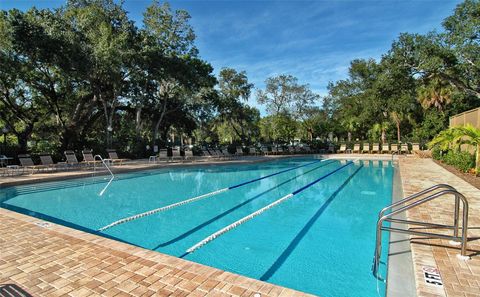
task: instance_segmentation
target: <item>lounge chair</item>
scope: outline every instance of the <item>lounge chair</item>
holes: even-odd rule
[[[42,153],[38,156],[40,157],[41,164],[50,168],[53,170],[57,170],[60,168],[61,168],[65,169],[67,164],[64,162],[54,163],[52,158],[50,154],[46,153]]]
[[[176,159],[177,159],[181,160],[182,158],[180,150],[180,148],[172,148],[172,155],[171,159],[172,161]]]
[[[380,152],[379,145],[378,143],[374,143],[373,142],[371,151],[372,155],[374,153],[378,153]]]
[[[245,155],[244,154],[242,147],[237,147],[236,150],[236,155],[241,156]]]
[[[408,148],[408,144],[406,142],[405,144],[401,144],[401,148],[400,153],[404,154],[402,153],[408,154],[410,153]]]
[[[35,170],[40,171],[42,169],[48,169],[48,166],[42,165],[35,165],[30,155],[26,154],[17,155],[20,162],[22,170],[23,169],[30,169],[32,170],[31,174],[35,174]]]
[[[218,159],[221,159],[222,156],[221,155],[216,149],[212,148],[211,148],[208,150],[211,156]]]
[[[262,154],[266,155],[270,154],[269,153],[268,147],[262,146],[260,150]]]
[[[329,144],[328,146],[327,153],[335,153],[336,149],[335,151],[335,145],[333,144]]]
[[[222,158],[225,159],[234,157],[235,156],[231,154],[227,151],[229,150],[227,149],[224,150],[228,153],[226,155],[223,150],[217,149],[213,149],[213,151],[221,160]]]
[[[352,153],[358,153],[362,152],[360,150],[360,144],[355,143],[353,147]]]
[[[347,148],[346,144],[341,144],[339,149],[337,153],[346,153]]]
[[[222,156],[226,159],[232,159],[236,157],[236,154],[232,154],[228,149],[229,148],[222,148],[221,151]]]
[[[207,152],[210,157],[215,158],[220,158],[220,156],[216,153],[215,149],[211,148],[208,148]]]
[[[277,154],[282,155],[286,152],[285,151],[283,147],[282,146],[278,146],[277,149]]]
[[[364,143],[362,144],[362,148],[361,152],[364,153],[369,153],[370,151],[370,147],[369,143]]]
[[[166,149],[160,149],[159,151],[158,158],[159,160],[163,160],[168,161],[169,157],[168,159],[168,150]]]
[[[389,144],[388,143],[385,143],[383,144],[382,145],[381,153],[383,154],[384,153],[390,153],[389,146]]]
[[[64,152],[64,154],[66,158],[66,164],[71,167],[78,167],[82,165],[78,160],[76,156],[74,151],[70,150],[68,150]]]
[[[305,146],[304,148],[306,153],[309,154],[313,153],[312,152],[311,148],[309,147],[311,146]]]
[[[296,148],[292,146],[288,146],[288,153],[291,154],[295,154],[296,153],[295,149]]]
[[[0,155],[0,167],[7,167],[9,162],[9,161],[13,160],[13,158],[9,157],[8,157],[5,155]]]
[[[88,165],[95,165],[103,162],[100,160],[95,160],[94,156],[93,155],[93,151],[91,150],[82,150],[83,160],[82,162],[87,164]]]
[[[391,144],[391,148],[390,152],[393,153],[398,153],[399,151],[399,149],[398,144],[394,143],[395,144]]]
[[[195,156],[193,155],[193,151],[191,150],[185,150],[184,153],[184,159],[186,160],[195,161]]]
[[[412,148],[411,153],[412,153],[417,156],[421,158],[431,158],[431,151],[429,150],[422,150],[420,144],[418,143],[412,143]]]
[[[201,156],[204,158],[212,158],[212,157],[208,151],[208,150],[202,148],[200,149],[201,151]]]
[[[130,160],[129,159],[125,159],[119,158],[117,153],[115,149],[107,149],[107,152],[109,156],[109,158],[113,165],[118,162],[120,166],[121,165],[125,162]]]
[[[276,146],[272,146],[271,151],[271,152],[273,155],[277,155],[278,154],[278,150]]]

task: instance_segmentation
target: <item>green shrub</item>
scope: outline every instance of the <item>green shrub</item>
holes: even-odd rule
[[[435,148],[433,149],[432,150],[432,158],[436,160],[442,160],[443,154],[443,153],[440,149],[436,148]]]
[[[461,152],[450,150],[447,153],[441,156],[441,160],[447,164],[453,166],[458,169],[464,172],[466,172],[470,169],[475,167],[475,160],[474,156],[467,152]]]

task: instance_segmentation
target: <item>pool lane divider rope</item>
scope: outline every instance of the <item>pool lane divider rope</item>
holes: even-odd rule
[[[353,161],[349,161],[348,163],[328,173],[313,181],[298,189],[293,192],[282,197],[262,208],[246,216],[223,228],[207,237],[194,245],[188,249],[186,251],[181,257],[181,258],[193,252],[198,249],[222,235],[257,216],[270,209],[282,203],[315,184],[339,171],[344,168],[354,163]]]
[[[212,196],[228,191],[232,189],[238,188],[248,184],[268,178],[277,175],[290,171],[303,167],[321,162],[328,160],[329,159],[321,159],[323,160],[318,160],[297,166],[290,168],[274,173],[258,178],[257,178],[244,182],[228,187],[217,190],[188,199],[175,203],[148,211],[128,217],[118,220],[99,229],[96,231],[101,232],[115,226],[125,223],[147,216],[152,215],[156,213],[168,210],[176,207],[190,203]]]

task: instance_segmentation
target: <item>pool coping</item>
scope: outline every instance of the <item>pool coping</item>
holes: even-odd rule
[[[387,275],[387,282],[386,297],[413,297],[417,296],[416,291],[416,287],[413,268],[413,262],[410,245],[410,239],[408,235],[400,233],[390,232],[389,235],[389,243]],[[404,198],[404,194],[402,184],[402,178],[400,168],[395,167],[394,170],[392,194],[392,204]],[[406,213],[400,213],[397,218],[406,219]],[[391,226],[398,228],[402,226],[397,223],[391,223]]]

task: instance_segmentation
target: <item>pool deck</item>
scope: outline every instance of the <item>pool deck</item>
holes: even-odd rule
[[[41,220],[0,208],[0,293],[8,290],[7,285],[15,285],[34,296],[219,296],[253,296],[258,293],[262,296],[309,296],[303,293],[181,259],[51,223],[46,224]],[[473,257],[468,261],[459,260],[456,256],[459,252],[458,247],[451,247],[446,240],[411,238],[411,246],[416,286],[418,296],[480,296],[480,191],[458,177],[450,173],[429,159],[420,159],[409,156],[399,158],[403,192],[406,196],[438,183],[448,183],[465,195],[470,203],[469,230],[469,254]],[[407,218],[451,224],[453,204],[451,197],[447,197],[427,203],[423,208],[409,210]],[[36,182],[47,179],[58,178],[56,172],[44,176],[39,174],[2,179],[3,184]],[[422,266],[429,266],[439,269],[444,285],[434,286],[425,284]],[[124,167],[124,170],[146,169],[153,166],[131,166],[135,168]],[[67,172],[71,177],[92,172]],[[248,159],[246,162],[259,162],[266,158]],[[357,155],[346,155],[350,158]]]
[[[402,180],[403,192],[407,196],[439,183],[445,183],[454,187],[467,198],[469,203],[468,254],[472,259],[465,261],[456,257],[460,254],[459,247],[450,245],[448,240],[418,238],[420,237],[411,236],[411,246],[417,292],[417,296],[445,296],[454,297],[458,296],[467,297],[480,296],[480,191],[462,179],[444,169],[430,159],[419,159],[411,157],[400,158],[400,168]],[[424,206],[411,209],[407,212],[407,219],[452,225],[453,218],[454,200],[452,196],[445,196],[438,199],[428,202]],[[444,286],[427,285],[425,281],[422,269],[425,265],[439,269]],[[451,230],[447,231],[429,230],[427,231],[447,234],[451,234]]]

